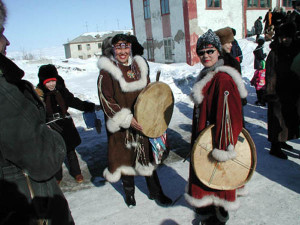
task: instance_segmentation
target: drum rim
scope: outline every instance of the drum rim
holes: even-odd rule
[[[194,143],[193,146],[191,154],[191,161],[194,172],[194,173],[197,178],[201,183],[209,188],[217,190],[233,190],[241,187],[247,183],[252,177],[256,169],[257,162],[257,158],[256,147],[254,142],[248,131],[243,127],[241,132],[245,137],[249,143],[252,155],[252,159],[251,168],[249,171],[247,178],[239,185],[234,186],[224,185],[225,186],[212,185],[208,184],[208,182],[202,178],[199,178],[197,173],[196,172],[194,160],[194,153],[196,150],[198,143],[198,141],[207,130],[211,130],[216,125],[212,124],[200,132],[200,133]]]

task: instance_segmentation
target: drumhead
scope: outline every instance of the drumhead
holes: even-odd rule
[[[250,135],[247,130],[243,128],[241,133],[239,135],[235,150],[237,154],[237,158],[223,162],[218,162],[213,158],[211,153],[214,148],[213,141],[214,125],[210,125],[204,130],[200,134],[193,146],[191,158],[192,164],[196,175],[200,181],[208,187],[213,189],[222,190],[232,190],[243,186],[246,182],[250,180],[255,170],[257,162],[256,150],[255,145]]]
[[[170,87],[166,84],[162,82],[155,82],[149,84],[139,95],[135,104],[134,109],[134,115],[136,119],[143,129],[142,133],[148,137],[155,138],[160,136],[166,131],[171,119],[173,113],[174,103],[174,99],[172,91]]]

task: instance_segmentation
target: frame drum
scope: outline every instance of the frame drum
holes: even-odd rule
[[[173,113],[174,103],[174,99],[172,91],[170,87],[166,84],[158,81],[149,84],[139,95],[135,104],[134,109],[134,115],[136,119],[143,129],[142,133],[146,136],[152,138],[156,138],[162,135],[167,129],[171,119]]]
[[[213,189],[222,190],[232,190],[243,186],[246,182],[250,180],[255,170],[257,162],[256,150],[255,145],[250,135],[247,130],[243,128],[241,133],[239,135],[238,140],[235,146],[235,150],[238,156],[234,159],[229,160],[225,162],[218,162],[212,157],[211,152],[214,148],[213,138],[214,136],[214,125],[210,125],[201,132],[195,142],[192,149],[191,158],[192,164],[196,175],[201,182],[208,187]]]

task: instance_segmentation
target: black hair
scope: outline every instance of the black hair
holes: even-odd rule
[[[113,45],[119,42],[119,41],[123,41],[131,43],[131,41],[128,35],[124,34],[118,34],[113,37],[111,43],[112,41],[112,45]]]
[[[132,44],[131,48],[132,50],[132,54],[133,56],[138,55],[143,55],[144,51],[144,47],[139,43],[136,37],[137,36],[131,35],[129,35],[130,43]]]

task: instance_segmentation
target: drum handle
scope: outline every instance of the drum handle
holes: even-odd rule
[[[156,82],[158,82],[160,78],[161,70],[158,70],[156,76]]]
[[[225,136],[225,145],[228,146],[227,139],[228,137],[228,140],[232,143],[229,143],[233,145],[233,138],[232,125],[230,115],[228,100],[229,92],[225,90],[224,95],[223,113],[222,122],[221,133],[219,143],[219,149],[221,149],[221,144],[223,132],[224,130]]]

